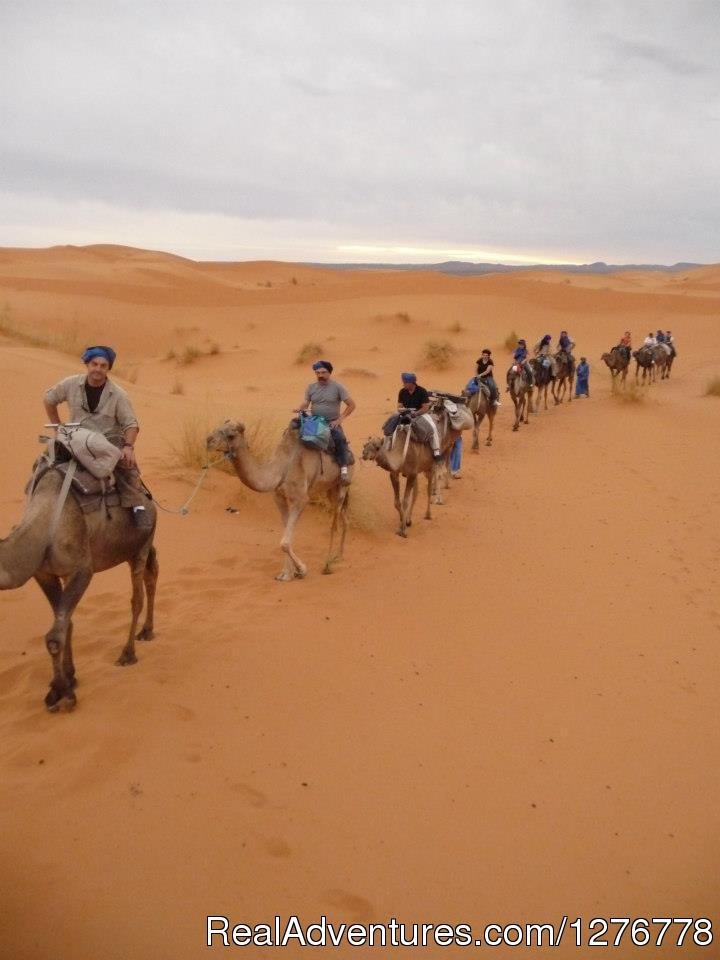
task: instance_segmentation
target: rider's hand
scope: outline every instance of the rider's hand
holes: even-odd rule
[[[126,469],[132,469],[137,466],[134,448],[126,445],[122,447],[121,465]]]
[[[338,417],[329,423],[330,428],[334,429],[340,425],[341,421]]]

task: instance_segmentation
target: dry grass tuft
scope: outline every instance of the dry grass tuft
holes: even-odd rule
[[[378,374],[374,372],[363,368],[356,368],[353,367],[342,370],[339,374],[340,377],[354,377],[370,379],[378,378]]]
[[[220,455],[215,451],[208,451],[206,447],[207,437],[219,426],[220,418],[209,414],[201,415],[196,414],[188,417],[181,422],[175,434],[168,444],[170,453],[171,465],[188,469],[199,470],[209,462],[217,461]],[[279,425],[267,418],[261,417],[248,420],[245,424],[245,435],[251,453],[261,462],[271,458],[280,440],[282,429]],[[230,462],[226,460],[216,465],[223,471],[234,475],[235,471]]]
[[[707,383],[704,395],[707,396],[720,396],[720,375],[714,375]]]
[[[624,388],[613,382],[612,387],[612,395],[615,400],[626,405],[634,405],[643,403],[646,399],[647,395],[645,390],[633,382],[627,381]]]
[[[348,493],[348,522],[350,529],[370,533],[377,531],[386,523],[382,513],[373,501],[367,490],[358,483],[358,469],[356,464],[354,478]],[[323,496],[310,501],[310,505],[317,510],[331,516],[331,508],[327,498]]]
[[[451,324],[447,329],[448,333],[458,334],[464,331],[465,328],[462,326],[460,322],[456,320],[456,321]]]
[[[447,341],[426,341],[420,363],[435,370],[445,370],[451,366],[457,352],[455,347]]]
[[[26,324],[14,317],[10,305],[6,303],[0,311],[0,334],[29,346],[51,349],[63,353],[74,355],[81,353],[85,345],[80,338],[77,326],[73,324],[69,329],[57,331],[52,329],[63,322],[58,320],[50,324],[47,330],[38,329]]]
[[[519,337],[515,330],[512,330],[506,337],[503,343],[506,350],[511,353],[513,353],[518,343]]]
[[[324,350],[323,345],[317,342],[307,342],[299,350],[295,360],[295,363],[299,365],[306,364],[319,358],[322,354]]]
[[[219,343],[213,341],[210,345],[208,352],[208,355],[217,355],[221,353],[221,347]]]
[[[176,379],[173,383],[171,387],[170,393],[173,395],[184,395],[185,390],[182,381]]]
[[[135,367],[126,367],[115,364],[112,371],[112,376],[118,378],[122,379],[132,384],[138,383],[138,369]]]
[[[177,360],[177,354],[174,348],[172,346],[167,352],[164,359],[167,361]]]
[[[401,322],[406,323],[411,323],[411,316],[406,312],[397,312],[394,317]]]
[[[178,364],[182,366],[186,366],[193,363],[202,356],[202,352],[198,347],[191,345],[187,345],[177,359]]]

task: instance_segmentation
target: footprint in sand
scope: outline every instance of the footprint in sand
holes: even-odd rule
[[[249,805],[258,808],[266,806],[268,802],[268,798],[260,791],[246,784],[240,783],[230,783],[229,789],[234,792],[240,794],[241,798]]]
[[[276,858],[289,858],[292,854],[292,850],[288,843],[281,838],[270,838],[264,841],[263,845],[267,853]]]
[[[325,897],[332,907],[336,909],[356,922],[368,923],[372,920],[375,913],[373,906],[367,899],[340,889],[333,889],[325,892]]]

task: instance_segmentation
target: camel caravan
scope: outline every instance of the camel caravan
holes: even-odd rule
[[[154,542],[158,506],[142,479],[134,452],[139,425],[127,393],[108,377],[116,356],[112,348],[100,345],[87,348],[81,357],[87,372],[67,377],[48,389],[43,399],[50,434],[40,438],[46,446],[34,465],[26,490],[26,507],[20,522],[0,544],[0,590],[19,588],[33,577],[49,602],[54,619],[44,641],[52,663],[52,676],[44,702],[49,711],[75,706],[77,677],[72,653],[73,615],[94,574],[127,562],[131,575],[130,630],[116,663],[122,667],[137,662],[135,643],[154,638],[154,604],[159,568]],[[323,573],[330,573],[343,554],[348,525],[348,503],[356,464],[342,425],[357,406],[345,386],[332,378],[333,364],[321,359],[313,364],[314,377],[269,462],[258,462],[250,450],[242,421],[226,420],[206,440],[206,450],[218,452],[232,464],[241,483],[257,492],[272,492],[283,526],[280,547],[285,559],[276,579],[286,581],[305,578],[308,568],[294,549],[294,531],[308,502],[325,496],[331,508],[330,538]],[[397,534],[405,539],[412,524],[420,477],[425,477],[426,519],[432,519],[431,505],[443,503],[442,490],[449,488],[451,476],[459,479],[463,432],[473,429],[472,451],[478,453],[481,422],[489,423],[485,445],[492,446],[494,421],[501,403],[491,351],[486,348],[476,362],[476,373],[458,394],[423,388],[412,371],[403,373],[395,412],[382,425],[381,434],[366,441],[361,456],[389,474],[398,521]],[[553,352],[549,333],[538,340],[530,358],[525,340],[519,340],[506,376],[506,388],[515,409],[514,431],[543,405],[548,409],[548,390],[556,405],[582,395],[589,397],[589,369],[585,356],[577,365],[573,354],[574,342],[564,330]],[[629,331],[603,358],[615,378],[624,384],[631,355],[648,382],[669,377],[676,350],[671,333],[659,331],[632,353]],[[66,403],[70,420],[61,422],[58,407]],[[145,621],[137,630],[144,606]]]
[[[613,382],[619,382],[621,386],[625,385],[629,365],[632,357],[636,360],[635,383],[639,384],[639,373],[642,369],[642,383],[652,384],[660,373],[660,379],[669,379],[672,366],[677,353],[672,332],[658,329],[656,333],[650,332],[639,349],[632,352],[630,331],[626,331],[620,342],[601,357],[611,371]]]

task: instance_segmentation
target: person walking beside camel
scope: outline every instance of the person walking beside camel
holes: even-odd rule
[[[307,386],[304,399],[295,412],[306,413],[309,409],[312,416],[322,417],[328,421],[335,452],[335,459],[340,469],[340,482],[346,486],[351,482],[348,473],[348,463],[349,457],[347,439],[341,424],[357,407],[345,386],[331,378],[333,367],[332,363],[326,360],[319,360],[312,365],[317,381]],[[341,413],[341,403],[345,405],[345,409]]]
[[[581,357],[581,361],[576,370],[576,383],[575,396],[578,397],[582,395],[589,397],[589,366],[585,357]]]
[[[58,410],[59,405],[64,402],[69,406],[69,421],[102,434],[121,450],[121,457],[118,465],[119,475],[127,497],[131,502],[136,525],[143,528],[154,523],[145,507],[147,499],[137,467],[134,445],[140,429],[128,393],[108,377],[116,358],[116,352],[109,346],[97,345],[86,349],[81,358],[87,369],[86,374],[78,374],[65,378],[47,390],[44,396],[44,406],[49,422],[56,425],[61,423]]]

